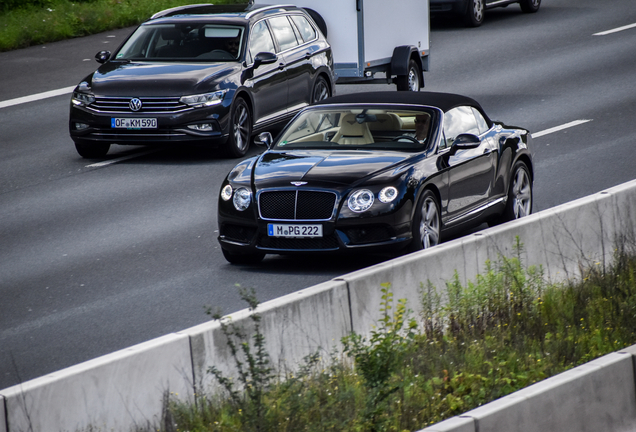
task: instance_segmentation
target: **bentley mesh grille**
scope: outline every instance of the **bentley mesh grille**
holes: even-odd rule
[[[191,109],[190,107],[180,102],[178,97],[143,97],[139,98],[142,104],[141,110],[133,112],[136,114],[154,114],[179,113]],[[105,97],[97,96],[94,102],[87,107],[91,110],[102,113],[133,113],[129,105],[132,97]]]
[[[271,220],[329,220],[332,216],[336,200],[336,194],[332,192],[297,190],[288,190],[286,191],[270,191],[262,192],[259,197],[259,206],[261,218]]]

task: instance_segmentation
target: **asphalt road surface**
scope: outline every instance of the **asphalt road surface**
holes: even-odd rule
[[[122,30],[0,54],[0,346],[0,389],[205,321],[205,305],[229,313],[244,308],[235,285],[255,288],[259,299],[265,301],[379,262],[388,257],[370,256],[343,259],[268,256],[261,265],[250,267],[231,266],[225,261],[216,241],[216,204],[220,182],[236,161],[217,158],[213,152],[202,150],[164,150],[147,153],[140,147],[114,147],[102,165],[78,157],[67,131],[70,88],[98,66],[93,57],[98,50],[114,48],[131,29]],[[462,93],[479,100],[492,118],[530,129],[535,135],[535,211],[543,210],[636,178],[635,144],[636,140],[636,27],[636,11],[630,1],[617,0],[545,0],[537,14],[522,14],[517,5],[488,12],[482,28],[468,29],[453,19],[433,20],[431,35],[431,72],[426,73],[426,90]],[[337,93],[377,90],[394,91],[393,85],[338,86]]]

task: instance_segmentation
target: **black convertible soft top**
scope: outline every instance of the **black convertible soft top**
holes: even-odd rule
[[[472,98],[456,94],[449,93],[429,92],[393,91],[355,93],[331,97],[316,103],[316,105],[333,104],[409,104],[422,105],[436,107],[445,112],[458,106],[470,106],[475,108],[481,112],[490,127],[493,123],[486,114],[480,104]]]

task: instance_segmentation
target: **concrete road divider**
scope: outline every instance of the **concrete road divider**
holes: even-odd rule
[[[535,384],[459,416],[422,430],[421,432],[542,432],[550,431],[571,432],[602,431],[611,432],[636,431],[636,391],[633,354],[636,350],[636,345],[626,350],[610,354]]]
[[[292,370],[308,355],[318,351],[326,360],[332,347],[339,345],[341,338],[351,332],[351,326],[347,285],[340,281],[329,281],[264,303],[258,306],[257,311],[261,318],[261,331],[266,341],[268,353],[273,366],[284,372],[286,367]],[[208,392],[217,388],[216,378],[207,372],[212,365],[226,376],[236,376],[235,362],[229,349],[219,323],[214,321],[179,332],[191,338],[194,378],[197,388]],[[252,335],[253,324],[249,318],[248,309],[229,315],[230,322],[246,329],[247,335]]]
[[[166,392],[177,394],[185,400],[192,399],[192,371],[188,336],[170,334],[54,373],[1,391],[5,404],[0,411],[4,414],[6,408],[6,421],[0,425],[6,425],[7,432],[72,432],[84,430],[127,431],[160,423],[163,409],[163,397]]]

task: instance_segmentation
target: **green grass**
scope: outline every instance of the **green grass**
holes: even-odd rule
[[[414,431],[482,405],[558,373],[636,343],[636,256],[618,254],[614,266],[606,272],[593,268],[580,284],[547,284],[540,268],[524,268],[518,256],[487,263],[481,276],[463,287],[456,278],[448,283],[443,293],[428,284],[423,284],[419,315],[410,312],[405,300],[394,301],[390,285],[382,286],[382,318],[368,338],[353,334],[345,338],[328,362],[311,355],[299,371],[279,381],[269,366],[267,353],[262,351],[263,341],[257,326],[255,335],[247,336],[226,323],[227,334],[235,344],[237,359],[243,359],[243,379],[226,387],[232,394],[199,395],[195,405],[172,401],[172,415],[179,431]],[[253,297],[247,296],[254,310],[257,304]],[[217,378],[226,379],[216,371]]]
[[[201,0],[97,0],[78,2],[66,0],[50,0],[46,7],[27,6],[0,13],[0,51],[6,51],[78,37],[85,36],[115,29],[138,25],[160,10],[182,5],[190,4],[205,3]],[[241,3],[232,0],[222,0],[212,2],[216,4]]]

